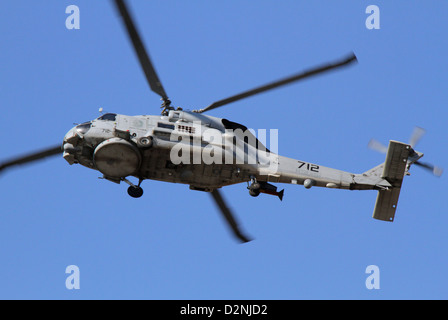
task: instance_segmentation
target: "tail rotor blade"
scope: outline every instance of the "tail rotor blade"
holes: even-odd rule
[[[387,153],[388,147],[383,144],[375,139],[371,139],[368,144],[368,147],[371,149],[381,153]]]
[[[416,148],[415,147],[426,132],[425,129],[424,129],[420,127],[415,127],[413,132],[410,138],[409,143],[412,147],[412,148]]]
[[[415,161],[417,162],[413,163],[419,166],[432,172],[436,177],[440,177],[443,173],[443,169],[437,166],[427,163],[419,161]]]

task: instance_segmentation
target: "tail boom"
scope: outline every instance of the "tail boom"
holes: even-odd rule
[[[267,169],[260,169],[256,175],[257,180],[277,183],[300,184],[308,188],[312,186],[353,190],[378,190],[378,194],[375,207],[373,214],[373,218],[385,221],[393,221],[395,214],[403,180],[408,168],[412,163],[413,160],[411,156],[414,152],[410,145],[400,142],[391,140],[387,152],[385,162],[361,174],[355,174],[335,169],[325,167],[289,158],[278,156],[276,162],[278,165],[275,172]]]

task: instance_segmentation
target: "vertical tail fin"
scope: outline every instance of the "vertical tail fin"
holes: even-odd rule
[[[390,141],[387,153],[383,171],[381,178],[386,180],[390,183],[392,187],[388,189],[380,190],[376,202],[375,208],[373,214],[373,218],[380,220],[393,222],[401,189],[403,179],[405,174],[411,147],[407,144],[395,141]]]

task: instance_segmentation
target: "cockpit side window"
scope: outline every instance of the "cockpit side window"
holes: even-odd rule
[[[116,119],[117,114],[113,113],[107,113],[98,118],[98,120],[115,121]]]
[[[248,129],[247,127],[238,123],[230,121],[226,119],[222,119],[222,123],[226,129],[236,130],[240,129],[242,131],[245,144],[252,144],[249,138],[249,136],[253,137],[253,139],[255,143],[254,147],[258,150],[264,150],[270,154],[270,150],[263,145],[261,141],[260,141],[254,136],[249,132],[247,131]],[[234,144],[236,144],[236,137],[234,137]]]

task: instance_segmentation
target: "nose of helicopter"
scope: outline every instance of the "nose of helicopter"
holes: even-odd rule
[[[77,133],[77,127],[79,126],[75,126],[67,132],[68,133],[64,136],[63,143],[63,158],[71,165],[75,162],[75,158],[76,146],[80,138],[78,134]]]

